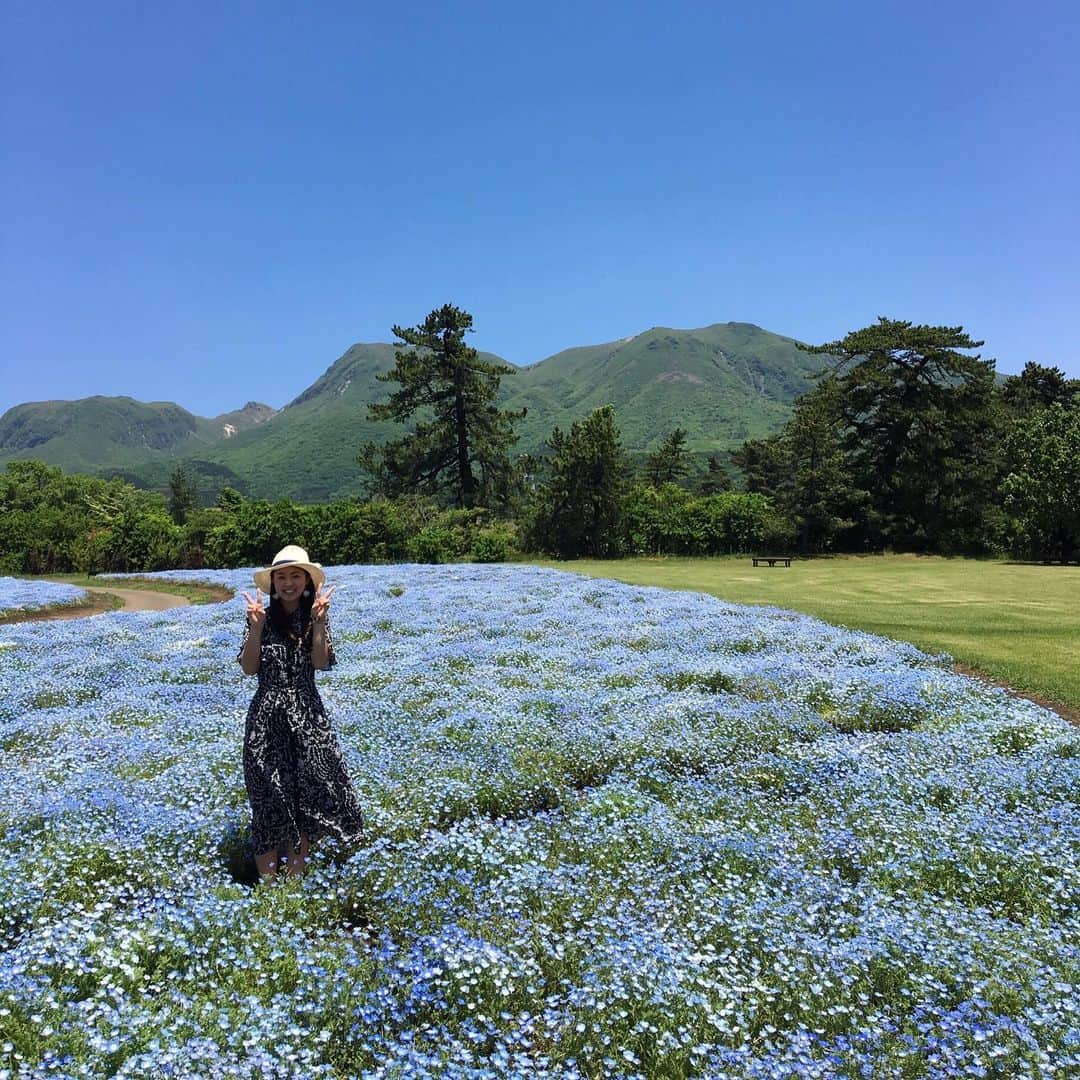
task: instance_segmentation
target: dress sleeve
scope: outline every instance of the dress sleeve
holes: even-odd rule
[[[328,613],[325,628],[328,653],[328,662],[326,671],[336,666],[336,656],[331,629],[329,615]]]
[[[250,625],[245,616],[243,631],[240,646],[237,655],[237,662],[240,662],[242,654],[250,633]]]

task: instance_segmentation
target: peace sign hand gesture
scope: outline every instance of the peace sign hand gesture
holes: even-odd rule
[[[330,586],[324,593],[324,585],[320,584],[317,588],[315,596],[312,603],[311,614],[312,621],[317,624],[325,624],[332,594],[337,585]]]
[[[263,606],[261,589],[257,587],[256,596],[252,597],[246,592],[241,593],[247,605],[246,613],[248,625],[253,629],[257,630],[261,628],[265,620],[266,612]]]

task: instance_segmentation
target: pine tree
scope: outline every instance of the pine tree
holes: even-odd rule
[[[667,437],[661,447],[647,458],[645,472],[648,483],[656,489],[666,483],[676,483],[685,476],[687,469],[686,430],[677,426]]]
[[[404,422],[419,416],[411,433],[382,445],[367,443],[357,460],[370,477],[370,485],[379,493],[392,497],[411,493],[448,494],[457,507],[471,507],[489,498],[504,482],[510,466],[509,449],[517,439],[512,426],[525,412],[500,411],[494,405],[502,376],[513,372],[513,368],[481,361],[476,350],[466,345],[463,337],[473,329],[472,315],[449,304],[431,312],[420,326],[409,328],[395,326],[391,329],[404,347],[395,353],[395,368],[376,377],[381,381],[401,384],[386,402],[369,405],[370,419]]]
[[[732,461],[743,473],[743,490],[748,493],[772,496],[778,492],[791,474],[791,462],[781,434],[777,433],[767,439],[748,440],[732,452]]]
[[[970,550],[986,546],[987,521],[997,480],[1001,431],[999,411],[995,404],[993,363],[961,352],[981,347],[959,327],[933,327],[880,318],[876,324],[850,333],[841,340],[803,349],[837,358],[834,373],[841,403],[845,454],[856,488],[869,493],[870,501],[862,525],[862,542],[867,546],[929,551]]]
[[[622,506],[629,470],[614,417],[614,406],[608,405],[595,410],[583,420],[573,423],[568,434],[555,427],[548,441],[551,453],[545,477],[536,490],[527,520],[526,541],[532,548],[564,558],[574,558],[585,555],[601,558],[616,554]]]
[[[1029,361],[1025,366],[1020,376],[1007,376],[1001,388],[1002,401],[1015,417],[1027,417],[1039,410],[1058,403],[1067,408],[1075,404],[1080,404],[1080,379],[1068,379],[1062,370],[1056,367],[1048,367]]]
[[[170,477],[169,484],[170,497],[168,506],[170,515],[176,524],[184,524],[188,516],[198,505],[198,493],[185,468],[181,464],[173,472]]]
[[[727,472],[720,464],[718,458],[714,455],[710,455],[707,464],[707,471],[700,484],[699,493],[706,496],[730,490],[732,486],[731,478]]]
[[[808,553],[831,550],[838,535],[853,525],[855,516],[865,501],[865,495],[854,488],[841,443],[842,429],[838,389],[834,380],[826,379],[796,401],[791,420],[786,424],[781,437],[789,472],[778,487],[778,508],[795,527],[800,550]]]

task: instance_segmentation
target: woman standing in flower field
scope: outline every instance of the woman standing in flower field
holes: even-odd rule
[[[247,607],[247,619],[238,659],[245,674],[258,676],[259,684],[246,716],[243,756],[244,776],[252,811],[252,839],[257,868],[263,881],[275,878],[280,851],[286,854],[288,875],[299,873],[306,867],[310,844],[329,834],[351,843],[361,838],[362,814],[314,680],[314,669],[330,669],[336,661],[327,615],[334,586],[324,590],[326,577],[320,564],[311,562],[305,550],[292,544],[279,551],[270,567],[255,572],[256,595],[243,594]],[[263,608],[262,591],[269,593],[269,609]]]

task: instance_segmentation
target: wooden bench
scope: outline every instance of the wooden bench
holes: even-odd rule
[[[753,566],[756,567],[762,563],[767,563],[768,567],[773,567],[779,563],[786,567],[790,566],[792,560],[792,556],[764,556],[760,555],[752,557]]]

